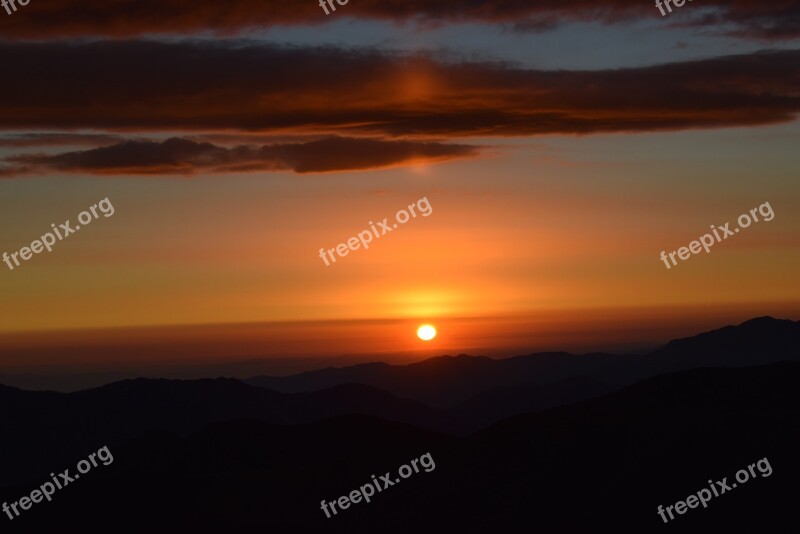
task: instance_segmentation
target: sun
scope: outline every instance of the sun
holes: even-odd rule
[[[436,329],[433,325],[429,324],[425,324],[420,326],[417,330],[417,335],[421,340],[425,341],[429,341],[436,337],[437,333]]]

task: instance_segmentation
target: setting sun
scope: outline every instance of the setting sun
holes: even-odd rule
[[[425,324],[420,326],[417,331],[417,336],[421,339],[425,341],[429,341],[436,337],[437,331],[434,326],[429,324]]]

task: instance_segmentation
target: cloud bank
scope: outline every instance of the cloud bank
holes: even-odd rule
[[[224,36],[246,30],[288,25],[315,25],[329,21],[315,1],[289,2],[282,0],[243,0],[209,1],[167,0],[105,0],[101,2],[87,2],[83,0],[49,0],[41,2],[33,2],[10,17],[0,17],[0,37],[40,39],[95,36],[126,38],[155,34],[186,34],[209,31]],[[631,20],[661,18],[653,3],[648,1],[615,0],[461,0],[457,2],[438,0],[357,0],[346,4],[346,16],[361,19],[430,24],[460,22],[506,24],[533,31],[549,28],[566,22],[595,21],[610,24]],[[692,5],[698,14],[682,13],[683,20],[698,26],[707,23],[709,16],[714,23],[731,25],[732,30],[744,36],[762,39],[800,37],[800,3],[796,0],[703,0],[700,6]],[[700,8],[713,12],[699,17]]]
[[[800,50],[765,52],[638,68],[585,71],[548,71],[519,68],[505,63],[447,62],[430,55],[407,56],[333,48],[306,48],[222,43],[122,41],[75,44],[0,44],[5,83],[0,84],[0,128],[62,130],[72,129],[201,132],[228,130],[260,132],[274,135],[303,134],[422,137],[509,136],[653,131],[769,124],[792,120],[800,109]]]

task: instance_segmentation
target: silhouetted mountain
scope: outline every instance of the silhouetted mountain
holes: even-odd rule
[[[732,531],[737,532],[790,532],[794,528],[792,488],[800,471],[796,450],[800,444],[800,363],[785,363],[734,369],[698,369],[659,376],[608,395],[578,404],[511,418],[468,439],[474,452],[470,466],[487,474],[478,487],[490,486],[496,490],[480,504],[499,516],[507,514],[509,521],[524,519],[523,498],[508,498],[517,487],[516,479],[536,480],[535,496],[544,511],[539,517],[545,525],[559,525],[559,532],[587,531],[593,525],[611,525],[628,532],[650,532],[675,528],[682,532]],[[665,526],[657,514],[657,505],[668,506],[708,486],[708,479],[734,481],[735,472],[767,456],[774,470],[772,477],[760,479],[713,500],[708,509],[696,509]],[[491,460],[477,451],[504,450]],[[478,505],[467,490],[469,498],[458,507]],[[579,509],[581,514],[568,514]]]
[[[358,383],[367,384],[403,397],[416,399],[423,402],[444,407],[467,398],[487,388],[487,384],[496,374],[498,360],[482,357],[461,356],[444,356],[402,366],[379,363],[362,364],[343,368],[331,368],[285,377],[257,377],[245,381],[250,384],[286,392],[311,391],[344,383]]]
[[[404,397],[442,408],[449,408],[487,390],[500,387],[518,386],[529,383],[547,384],[578,376],[610,384],[629,384],[664,372],[708,366],[745,366],[800,359],[800,322],[763,317],[688,338],[676,340],[653,352],[641,355],[542,353],[497,360],[484,357],[446,356],[403,366],[376,363],[326,369],[285,377],[256,377],[246,381],[251,384],[283,392],[311,391],[344,383],[362,383]]]
[[[528,384],[495,388],[484,392],[461,403],[448,410],[455,418],[465,423],[468,430],[475,431],[510,416],[547,409],[588,399],[613,391],[619,387],[583,377],[574,377],[546,385]]]
[[[195,363],[191,361],[160,361],[129,362],[121,368],[111,363],[107,366],[97,363],[76,368],[66,365],[41,367],[23,372],[0,372],[0,383],[27,390],[71,392],[89,389],[131,378],[157,378],[190,380],[215,377],[237,378],[242,380],[258,375],[283,376],[330,366],[343,366],[374,362],[382,358],[395,362],[417,361],[442,354],[431,349],[410,351],[395,351],[391,353],[367,354],[348,354],[337,356],[309,356],[295,355],[287,357],[271,357],[240,359],[235,354],[230,354],[213,363]],[[0,361],[10,352],[0,344]],[[108,347],[108,352],[113,353],[115,347]],[[41,354],[45,349],[37,349]]]
[[[43,456],[54,463],[51,469],[57,468],[60,462],[71,462],[87,448],[118,444],[149,431],[171,431],[181,434],[195,430],[210,423],[245,418],[280,424],[299,424],[347,414],[363,414],[406,423],[422,428],[456,431],[460,428],[448,415],[414,401],[406,400],[364,385],[344,385],[313,393],[283,394],[248,385],[234,379],[207,379],[192,381],[136,379],[123,381],[98,388],[69,394],[46,392],[28,392],[0,386],[0,441],[4,449],[0,459],[0,471],[5,482],[27,474],[33,466],[25,458],[37,464]],[[55,458],[50,454],[53,442],[60,443]]]
[[[797,339],[800,334],[800,322],[763,317],[747,321],[737,326],[730,326],[691,337],[674,340],[649,355],[661,363],[662,367],[658,371],[675,370],[697,365],[698,360],[702,366],[749,366],[763,364],[767,361],[795,360],[800,359],[800,344]]]
[[[115,464],[95,469],[68,491],[58,492],[53,502],[27,512],[18,525],[43,532],[74,525],[77,531],[143,532],[249,532],[258,529],[278,532],[505,533],[528,531],[565,534],[585,532],[645,533],[757,532],[771,534],[796,531],[795,502],[800,463],[796,453],[800,444],[800,364],[784,363],[740,369],[699,369],[660,376],[592,400],[508,419],[471,437],[455,438],[364,417],[343,417],[306,425],[287,427],[250,421],[216,424],[186,437],[153,433],[114,450]],[[399,466],[430,451],[437,468],[430,473],[420,472],[329,519],[320,509],[320,500],[333,501],[388,471],[396,475]],[[735,474],[767,457],[773,474],[748,481],[665,524],[656,512],[709,486],[708,479],[736,483]],[[0,492],[0,499],[15,500],[31,487],[25,486]]]

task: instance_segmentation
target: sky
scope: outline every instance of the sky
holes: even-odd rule
[[[688,3],[664,16],[649,2],[352,0],[327,15],[314,1],[238,0],[187,4],[178,0],[109,1],[90,6],[76,0],[32,2],[10,15],[0,12],[0,55],[4,59],[0,102],[0,252],[12,254],[103,200],[114,209],[12,269],[0,262],[0,370],[91,363],[296,355],[405,354],[418,350],[469,351],[499,355],[532,350],[633,350],[762,315],[800,320],[800,181],[800,123],[800,2],[735,0]],[[659,254],[674,251],[767,202],[774,215],[668,269]],[[432,209],[329,265],[319,255],[424,198]],[[437,325],[440,336],[426,344],[413,334],[423,321]]]

